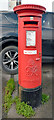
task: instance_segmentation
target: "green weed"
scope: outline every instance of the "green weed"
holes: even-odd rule
[[[7,82],[7,86],[5,88],[5,93],[4,100],[4,104],[2,105],[5,109],[5,112],[8,112],[12,104],[13,104],[12,93],[14,91],[15,87],[15,83],[13,79],[12,78]]]
[[[16,103],[16,109],[17,113],[22,115],[26,117],[27,118],[29,118],[35,114],[35,113],[31,106],[27,105],[28,104],[24,102],[20,102],[18,96],[17,96],[13,98],[12,99],[12,94],[15,88],[15,83],[13,79],[12,78],[7,82],[7,86],[5,88],[5,93],[4,100],[4,104],[1,105],[5,108],[5,112],[7,113],[11,107],[12,104],[15,103]]]
[[[5,112],[7,113],[11,107],[11,106],[14,102],[16,105],[16,109],[17,113],[22,115],[27,118],[31,118],[30,117],[35,115],[35,113],[31,106],[27,105],[28,104],[24,102],[20,102],[19,98],[17,97],[19,96],[17,96],[13,98],[12,99],[12,94],[15,89],[15,84],[14,79],[11,78],[7,83],[7,86],[5,88],[5,93],[4,100],[4,104],[1,105],[5,108]],[[49,100],[49,96],[45,94],[42,94],[42,104],[43,104]]]
[[[43,94],[42,95],[42,101],[41,101],[43,105],[46,101],[47,103],[49,99],[49,95]]]

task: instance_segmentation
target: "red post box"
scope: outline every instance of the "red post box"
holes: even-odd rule
[[[42,91],[42,73],[41,75],[42,67],[41,69],[42,63],[42,14],[47,10],[43,7],[38,5],[29,5],[25,4],[27,5],[21,5],[14,7],[14,13],[15,11],[18,15],[18,61],[19,65],[18,69],[19,77],[19,85],[21,89],[21,92],[20,91],[19,94],[21,93],[21,100],[23,101],[23,100],[34,107],[35,106],[39,105],[41,101]]]

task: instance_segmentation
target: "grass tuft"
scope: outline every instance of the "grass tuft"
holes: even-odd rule
[[[49,99],[49,95],[43,94],[42,95],[42,104],[45,104],[46,101],[47,103]]]

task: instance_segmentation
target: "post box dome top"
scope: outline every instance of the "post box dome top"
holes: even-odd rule
[[[37,12],[42,13],[40,14],[45,13],[46,9],[45,7],[39,5],[29,4],[25,4],[23,5],[19,5],[14,7],[13,9],[15,13],[17,12],[18,14],[21,10],[21,12],[24,11],[31,10],[35,10]]]

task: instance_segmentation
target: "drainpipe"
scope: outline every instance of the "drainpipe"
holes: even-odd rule
[[[16,5],[21,5],[21,0],[16,0]]]

